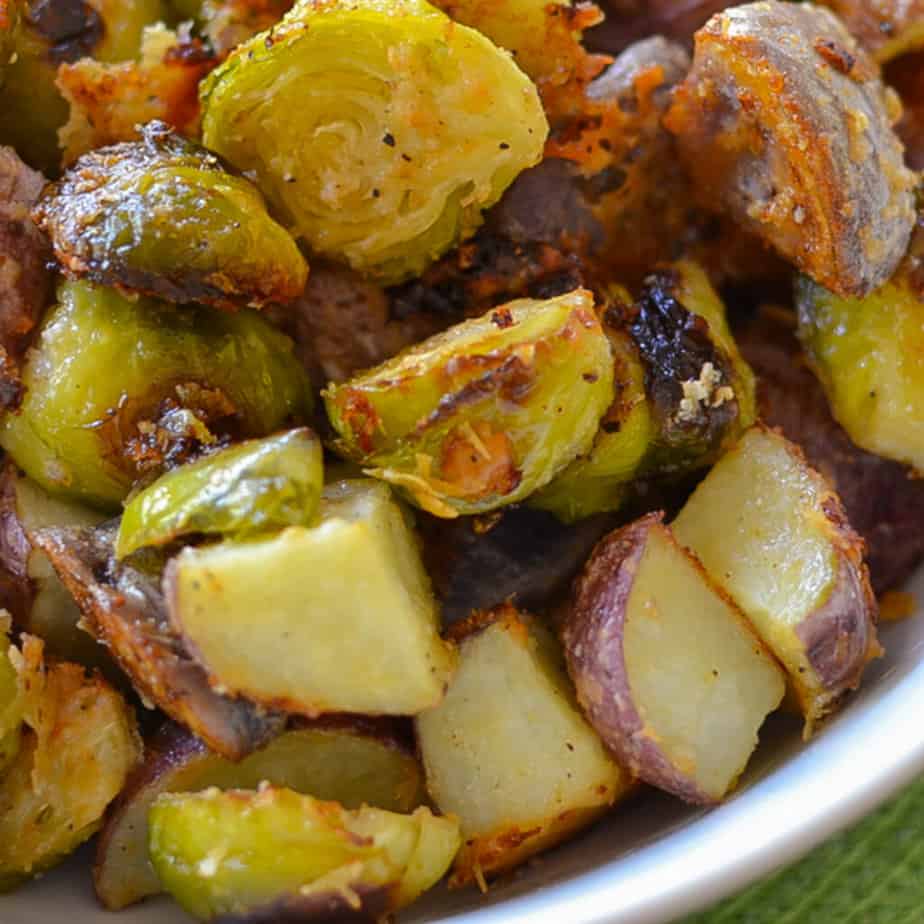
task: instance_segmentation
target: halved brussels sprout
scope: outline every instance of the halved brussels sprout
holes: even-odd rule
[[[109,509],[121,502],[140,473],[179,460],[193,448],[215,440],[212,431],[239,436],[262,435],[310,412],[312,397],[306,374],[293,355],[291,341],[250,310],[235,314],[180,308],[150,299],[128,300],[116,292],[77,281],[59,286],[58,303],[46,317],[22,375],[27,391],[20,414],[7,416],[0,427],[0,444],[35,481],[54,494],[69,495]]]
[[[387,5],[375,0],[301,0],[279,25],[236,49],[227,61],[207,78],[202,87],[204,143],[242,171],[253,171],[259,185],[288,226],[312,248],[392,284],[413,275],[478,226],[482,210],[493,204],[520,171],[540,161],[548,126],[535,88],[507,55],[478,32],[453,22],[423,0],[395,0]]]
[[[680,261],[648,278],[628,328],[645,365],[646,385],[655,432],[653,443],[642,467],[645,472],[661,474],[685,471],[708,464],[729,447],[756,418],[755,377],[740,354],[726,322],[724,306],[701,267],[689,261]]]
[[[23,696],[26,731],[19,753],[0,780],[0,891],[55,865],[98,829],[107,806],[118,794],[142,752],[134,714],[119,694],[98,676],[87,676],[83,668],[66,662],[44,662],[42,641],[26,635],[16,665]]]
[[[603,418],[593,444],[588,453],[573,462],[545,488],[531,498],[530,505],[554,512],[563,522],[571,522],[594,514],[618,509],[629,496],[629,484],[636,476],[656,434],[651,410],[645,390],[645,370],[635,346],[624,332],[606,327],[614,359],[616,396]]]
[[[11,626],[9,616],[5,614],[0,614],[0,775],[9,766],[19,752],[22,730],[24,707],[24,701],[17,671],[9,655]]]
[[[57,260],[69,276],[114,286],[126,293],[142,293],[181,303],[197,301],[232,310],[242,304],[260,307],[269,301],[286,303],[301,294],[307,278],[307,265],[292,237],[268,215],[261,194],[247,179],[227,173],[214,155],[175,133],[164,122],[152,122],[142,129],[142,139],[94,151],[81,157],[59,182],[50,187],[34,212],[37,223],[49,234]]]
[[[0,15],[0,51],[5,44],[9,52],[3,56],[3,99],[0,108],[0,143],[11,144],[29,164],[48,173],[57,173],[60,157],[57,131],[67,121],[68,107],[55,83],[58,65],[90,56],[103,61],[116,61],[134,57],[138,54],[143,28],[164,18],[166,10],[163,0],[66,0],[5,0],[5,16]]]
[[[920,226],[904,264],[890,282],[864,298],[842,298],[804,277],[796,283],[796,298],[799,315],[799,335],[827,395],[833,414],[856,444],[873,453],[908,464],[924,472],[924,274],[924,225]]]
[[[127,503],[120,523],[115,552],[120,559],[145,546],[164,545],[181,534],[200,533],[241,537],[293,525],[308,525],[318,509],[323,483],[323,455],[320,441],[309,429],[301,428],[278,435],[234,445],[169,472],[136,495]]]
[[[368,473],[401,487],[413,502],[434,515],[446,517],[484,512],[520,500],[545,485],[573,459],[590,448],[600,420],[613,396],[613,363],[609,344],[595,313],[591,294],[582,289],[548,300],[518,300],[456,326],[413,347],[380,366],[341,385],[332,385],[323,393],[330,419],[340,438],[335,446],[345,455],[372,467]]]
[[[189,913],[203,920],[287,920],[320,918],[325,910],[330,921],[338,914],[373,920],[410,903],[444,875],[461,842],[457,821],[433,816],[429,809],[422,808],[407,816],[367,807],[348,812],[335,802],[324,802],[288,790],[264,786],[258,791],[210,789],[198,794],[162,795],[149,814],[151,860],[165,887]]]

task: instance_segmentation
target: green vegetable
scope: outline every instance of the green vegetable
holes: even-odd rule
[[[95,0],[91,3],[84,0],[8,0],[0,16],[0,81],[3,94],[0,106],[0,144],[12,145],[26,162],[49,175],[58,172],[61,154],[57,131],[67,120],[70,109],[55,84],[58,65],[89,55],[101,61],[116,61],[134,58],[139,53],[143,28],[164,18],[166,10],[163,0]]]
[[[650,448],[654,433],[651,411],[645,391],[645,372],[636,349],[624,332],[608,330],[614,359],[616,396],[603,418],[593,444],[588,453],[573,462],[545,488],[530,499],[530,505],[548,510],[565,522],[571,522],[598,513],[619,509],[630,493],[629,484],[636,476]]]
[[[130,292],[138,292],[182,303],[196,301],[223,308],[289,301],[301,294],[307,278],[307,266],[292,237],[268,215],[260,192],[246,179],[227,173],[214,155],[178,135],[162,122],[151,122],[142,129],[142,140],[99,149],[82,156],[57,184],[49,189],[36,211],[36,219],[51,238],[58,261],[72,278],[83,277]]]
[[[804,277],[797,282],[796,297],[799,314],[799,335],[828,396],[833,414],[856,444],[874,453],[924,470],[924,288],[911,269],[920,263],[913,253],[891,281],[865,298],[841,298]]]
[[[419,553],[418,544],[404,514],[385,485],[367,479],[326,486],[315,526],[291,527],[269,537],[243,542],[228,541],[204,547],[186,548],[168,564],[163,582],[171,624],[216,683],[227,693],[290,712],[312,716],[341,712],[371,715],[413,715],[440,703],[454,665],[452,648],[439,637],[437,608]]]
[[[0,444],[33,479],[52,493],[71,496],[105,508],[114,508],[126,495],[140,473],[149,469],[151,456],[159,464],[175,461],[189,445],[207,444],[215,438],[210,429],[238,437],[263,435],[311,413],[311,387],[288,339],[250,310],[235,314],[179,308],[146,298],[128,300],[115,292],[77,281],[60,285],[57,305],[48,312],[22,374],[27,390],[20,414],[10,415],[0,424]]]
[[[516,176],[540,160],[548,128],[535,87],[506,54],[478,32],[451,21],[423,0],[301,0],[278,25],[241,46],[203,82],[203,142],[242,171],[253,171],[259,186],[296,236],[303,238],[313,251],[342,260],[388,284],[419,274],[426,265],[476,228],[483,210],[496,202]]]
[[[293,919],[300,912],[306,921],[325,910],[345,912],[363,910],[371,920],[408,904],[443,877],[460,844],[458,825],[453,819],[435,817],[425,807],[408,816],[366,807],[353,811],[286,790],[266,786],[257,791],[210,789],[197,794],[162,795],[149,812],[151,859],[165,887],[188,912],[205,921],[226,915],[261,916],[266,920]]]
[[[10,624],[9,617],[4,615],[0,619],[0,775],[15,760],[20,748],[24,710],[24,702],[18,674],[9,656],[10,642]]]
[[[572,460],[589,449],[602,416],[613,397],[613,360],[589,292],[577,290],[550,300],[517,300],[418,344],[388,362],[345,383],[330,386],[324,394],[328,415],[340,438],[335,447],[345,455],[371,467],[368,473],[401,487],[413,502],[436,516],[449,517],[484,512],[522,499],[546,484]]]
[[[244,442],[205,457],[167,473],[127,502],[121,521],[116,544],[116,556],[121,558],[145,546],[162,545],[181,535],[199,533],[241,537],[291,525],[308,525],[318,509],[323,481],[323,455],[320,442],[310,430],[303,428],[258,440]]]
[[[651,446],[640,471],[655,474],[679,473],[707,465],[728,449],[756,418],[754,375],[740,354],[726,322],[724,306],[705,273],[696,263],[681,260],[648,278],[628,329],[644,362],[649,407],[655,430]]]

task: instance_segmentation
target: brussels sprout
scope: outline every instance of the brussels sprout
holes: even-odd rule
[[[310,920],[315,917],[333,920],[336,913],[372,920],[408,904],[443,877],[461,843],[457,821],[433,816],[429,809],[422,808],[407,816],[367,807],[348,812],[335,802],[323,802],[289,790],[263,786],[259,791],[209,789],[197,794],[161,795],[151,809],[149,843],[152,862],[165,887],[190,914],[205,920]]]
[[[215,156],[173,132],[164,122],[153,122],[144,127],[141,141],[125,143],[87,153],[45,195],[33,213],[38,223],[49,234],[59,263],[71,278],[85,277],[128,293],[137,292],[181,303],[195,301],[230,309],[245,303],[258,308],[268,301],[288,302],[303,292],[308,268],[292,237],[267,214],[262,197],[247,179],[226,173]]]
[[[603,418],[590,451],[572,463],[544,489],[531,498],[530,505],[551,511],[566,523],[598,513],[617,510],[629,496],[629,484],[637,474],[655,436],[652,416],[645,390],[645,371],[635,346],[623,331],[608,329],[614,359],[616,396]]]
[[[0,775],[16,757],[20,748],[24,707],[22,692],[17,672],[9,656],[10,640],[10,618],[4,614],[0,619]]]
[[[3,100],[0,109],[0,143],[11,144],[29,164],[50,174],[57,171],[60,158],[57,131],[67,121],[68,107],[55,83],[58,65],[89,56],[105,61],[115,61],[135,57],[139,51],[142,31],[145,26],[164,18],[166,7],[162,0],[6,0],[6,22],[0,18],[0,50],[5,44],[9,51],[4,57]]]
[[[244,442],[173,470],[136,495],[127,503],[121,520],[115,552],[120,559],[145,546],[162,545],[180,535],[192,533],[218,534],[241,537],[291,525],[308,525],[318,509],[323,481],[323,457],[320,442],[310,430],[303,428],[263,439]]]
[[[27,391],[20,414],[10,415],[0,424],[0,444],[33,479],[52,493],[76,497],[105,508],[119,504],[140,473],[177,460],[192,449],[215,439],[210,429],[237,437],[262,435],[310,412],[312,398],[306,375],[292,354],[291,341],[249,310],[234,314],[181,308],[144,298],[131,301],[112,291],[77,281],[59,286],[58,303],[47,315],[23,372]]]
[[[796,283],[796,297],[799,313],[799,335],[826,392],[834,416],[856,444],[872,453],[906,463],[924,472],[924,322],[924,276],[920,275],[924,250],[924,234],[919,233],[905,262],[891,282],[864,298],[841,298],[804,277]]]
[[[384,364],[341,385],[331,385],[324,394],[329,417],[340,438],[335,445],[344,454],[372,467],[369,473],[401,487],[412,501],[435,516],[447,517],[484,512],[520,500],[545,485],[572,460],[589,449],[602,416],[613,396],[613,363],[608,341],[594,312],[592,295],[583,289],[548,300],[518,300],[456,326],[404,352]]]
[[[711,463],[756,419],[755,377],[740,354],[726,323],[724,306],[702,269],[693,262],[680,261],[648,278],[628,328],[645,365],[646,387],[654,430],[652,445],[640,471],[655,474],[678,473]]]
[[[264,193],[292,230],[316,252],[339,259],[388,283],[411,277],[479,225],[481,211],[493,204],[521,170],[540,161],[548,127],[535,88],[508,56],[478,32],[452,22],[424,0],[397,0],[386,5],[378,0],[301,0],[279,25],[238,48],[222,66],[209,75],[202,87],[204,143],[242,171],[252,171]]]

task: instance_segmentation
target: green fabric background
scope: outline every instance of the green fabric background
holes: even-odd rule
[[[924,777],[901,795],[850,830],[827,843],[799,862],[707,912],[687,918],[682,924],[924,924]]]

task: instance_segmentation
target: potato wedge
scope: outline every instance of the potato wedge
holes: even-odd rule
[[[100,522],[102,515],[81,505],[52,497],[33,481],[20,473],[12,463],[7,462],[0,472],[0,605],[12,614],[16,627],[43,639],[47,653],[52,656],[103,669],[108,674],[112,673],[113,665],[104,648],[88,633],[80,628],[80,610],[57,576],[47,556],[33,545],[29,537],[33,531],[48,527],[90,527]]]
[[[119,695],[100,676],[88,676],[82,667],[64,662],[45,662],[41,640],[25,635],[22,652],[15,658],[25,702],[24,716],[27,727],[19,753],[0,781],[0,888],[9,887],[56,864],[96,831],[108,804],[114,799],[142,754],[134,714]]]
[[[562,628],[566,659],[581,704],[594,728],[626,767],[642,779],[691,803],[717,803],[735,784],[757,743],[757,733],[767,714],[777,708],[785,692],[784,675],[735,606],[707,576],[699,563],[679,546],[656,512],[608,535],[597,547],[576,585],[574,602]]]
[[[800,450],[775,432],[759,426],[753,429],[715,466],[693,494],[671,527],[678,541],[691,550],[742,609],[762,639],[783,665],[805,717],[807,736],[819,719],[832,710],[847,690],[855,688],[868,661],[880,652],[875,629],[877,610],[863,559],[863,542],[848,523],[839,499],[827,482],[807,464]]]
[[[368,807],[350,812],[333,802],[324,802],[284,789],[263,786],[257,791],[236,790],[224,793],[214,787],[199,794],[161,795],[150,812],[150,849],[152,862],[166,888],[188,912],[202,919],[244,922],[378,920],[385,914],[408,904],[442,877],[461,843],[456,820],[434,817],[427,807],[407,816]]]
[[[924,480],[916,477],[910,468],[857,447],[833,417],[823,387],[810,370],[795,334],[795,317],[769,308],[736,335],[742,351],[758,377],[758,398],[763,422],[777,428],[803,451],[809,464],[828,480],[841,499],[850,523],[864,539],[872,589],[877,595],[898,586],[911,576],[924,557]]]
[[[631,788],[631,778],[617,765],[580,712],[563,666],[559,645],[547,629],[508,605],[457,627],[455,637],[461,637],[459,667],[443,703],[415,719],[430,796],[441,811],[459,817],[465,843],[455,863],[451,884],[458,886],[511,869],[537,853],[555,845],[597,818]]]
[[[914,221],[914,174],[903,166],[903,150],[892,125],[896,115],[894,99],[887,94],[876,65],[831,12],[816,5],[767,1],[732,7],[713,17],[697,34],[693,69],[676,93],[665,123],[677,138],[682,158],[696,185],[703,206],[728,213],[747,230],[756,233],[818,283],[844,296],[869,294],[890,277],[903,256]]]
[[[170,627],[165,605],[157,580],[162,561],[156,552],[144,552],[123,563],[115,560],[114,545],[119,523],[111,521],[95,529],[51,528],[37,531],[32,538],[38,547],[47,554],[64,584],[73,595],[92,634],[105,644],[146,702],[159,706],[168,715],[188,727],[215,751],[232,760],[239,760],[265,743],[283,728],[283,717],[271,714],[249,701],[225,697],[210,688],[205,673]]]
[[[168,722],[147,746],[144,763],[134,771],[107,817],[98,842],[93,873],[96,893],[105,907],[115,911],[162,890],[148,856],[148,810],[161,793],[195,792],[214,786],[224,789],[255,788],[265,781],[354,809],[364,804],[391,811],[409,812],[424,802],[423,773],[408,744],[389,721],[345,718],[296,723],[267,746],[235,764],[208,750],[202,742],[180,726]]]
[[[213,687],[284,711],[311,716],[335,712],[375,715],[413,715],[440,702],[453,668],[452,650],[438,635],[436,605],[420,559],[416,538],[387,486],[366,478],[329,485],[324,490],[317,524],[311,527],[290,527],[268,538],[186,549],[169,562],[163,580],[171,624],[209,674]]]

